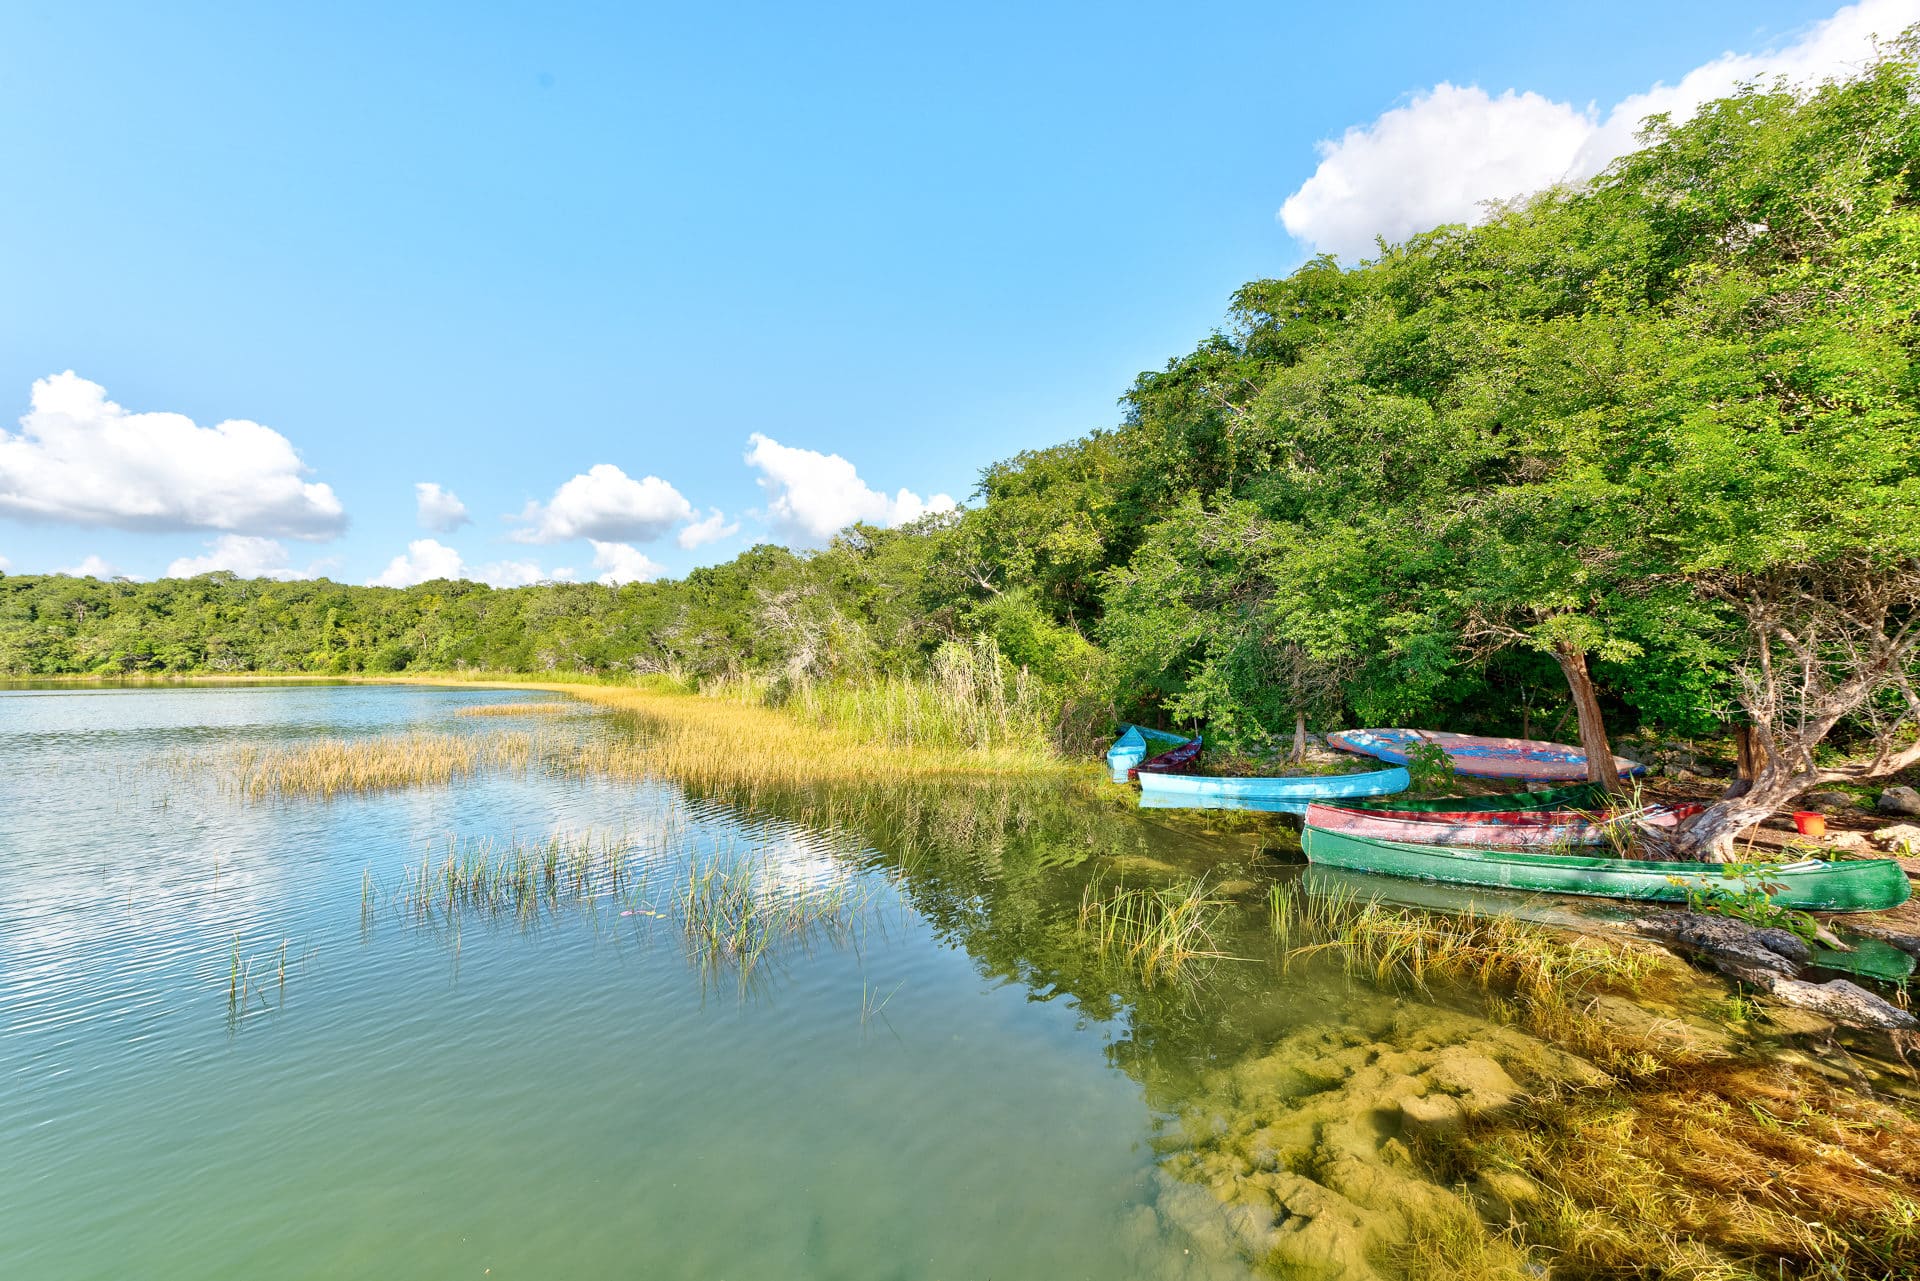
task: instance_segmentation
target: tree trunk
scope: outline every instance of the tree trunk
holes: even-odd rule
[[[1732,799],[1747,795],[1751,791],[1760,772],[1770,758],[1764,738],[1751,723],[1743,722],[1733,727],[1737,754],[1736,777],[1723,794],[1722,799]]]
[[[1291,761],[1295,764],[1303,763],[1305,757],[1307,744],[1307,730],[1305,712],[1300,710],[1296,715],[1296,723]]]
[[[1802,793],[1820,781],[1818,772],[1794,772],[1783,764],[1779,757],[1765,751],[1764,737],[1756,734],[1763,761],[1745,794],[1722,798],[1673,834],[1672,846],[1677,857],[1710,862],[1730,862],[1735,856],[1734,842],[1742,833],[1789,805]]]
[[[1578,720],[1581,748],[1586,757],[1588,780],[1603,785],[1610,792],[1620,791],[1620,781],[1595,689],[1588,671],[1585,651],[1566,645],[1554,645],[1553,654],[1567,681]]]

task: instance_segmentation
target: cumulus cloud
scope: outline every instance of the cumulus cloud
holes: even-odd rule
[[[1688,72],[1672,85],[1657,84],[1602,111],[1596,103],[1583,107],[1509,89],[1495,96],[1477,87],[1441,83],[1337,139],[1319,143],[1320,164],[1313,175],[1286,200],[1278,215],[1290,234],[1310,245],[1351,259],[1371,255],[1378,235],[1392,242],[1439,224],[1475,220],[1485,201],[1510,199],[1561,182],[1584,181],[1636,145],[1635,136],[1647,116],[1664,112],[1682,121],[1707,101],[1731,93],[1741,82],[1785,77],[1796,84],[1848,74],[1872,58],[1874,37],[1890,38],[1920,19],[1920,0],[1862,0],[1807,28],[1791,43],[1757,54],[1728,53]]]
[[[457,550],[430,538],[410,541],[406,553],[393,558],[381,573],[369,581],[370,586],[405,587],[436,579],[468,580],[502,588],[524,586],[547,581],[571,581],[575,576],[574,570],[563,568],[547,571],[531,560],[493,562],[478,566],[469,566]]]
[[[324,540],[340,534],[347,522],[343,507],[328,485],[303,480],[308,470],[287,438],[260,423],[236,419],[201,428],[183,414],[129,411],[107,399],[105,388],[68,371],[33,383],[29,410],[16,434],[0,430],[0,514],[20,519],[152,530],[204,529]]]
[[[529,503],[519,518],[524,525],[511,535],[516,541],[546,544],[580,538],[613,542],[656,540],[675,523],[693,518],[693,506],[670,483],[651,475],[635,480],[613,464],[598,464],[561,485],[547,504]]]
[[[90,578],[105,580],[126,576],[120,570],[97,555],[89,554],[77,565],[56,569],[54,573],[73,577]]]
[[[4,556],[0,556],[0,573],[5,573],[11,571],[12,565],[9,559]]]
[[[679,531],[676,540],[681,549],[692,550],[711,542],[732,536],[739,532],[739,523],[728,523],[720,509],[711,509],[706,517],[688,524]]]
[[[207,545],[210,550],[204,555],[173,560],[161,577],[186,578],[217,571],[230,571],[244,578],[306,579],[316,576],[320,567],[318,563],[301,570],[292,567],[288,550],[278,540],[248,535],[223,535]]]
[[[762,473],[757,482],[769,496],[767,511],[771,523],[793,543],[820,543],[857,520],[890,527],[911,522],[930,512],[950,510],[956,505],[950,495],[937,494],[925,499],[903,488],[892,497],[871,488],[860,478],[853,464],[839,455],[785,446],[762,434],[752,434],[744,461]]]
[[[596,580],[602,584],[617,585],[638,581],[648,581],[660,577],[666,570],[628,543],[592,541],[594,569],[603,571]]]
[[[435,532],[448,533],[472,522],[468,510],[456,494],[434,482],[420,482],[415,484],[417,505],[417,519],[421,527]]]

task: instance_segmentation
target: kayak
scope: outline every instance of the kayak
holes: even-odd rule
[[[1323,776],[1243,777],[1187,776],[1141,772],[1139,776],[1142,808],[1199,808],[1304,813],[1308,805],[1317,800],[1375,796],[1404,790],[1411,783],[1406,769],[1396,768],[1362,773]]]
[[[1105,755],[1114,783],[1125,783],[1131,781],[1138,766],[1151,756],[1181,745],[1187,741],[1180,736],[1129,724]]]
[[[1372,839],[1446,846],[1494,846],[1506,848],[1542,848],[1606,844],[1611,829],[1616,832],[1638,824],[1669,828],[1699,813],[1701,805],[1649,806],[1639,810],[1593,813],[1559,810],[1459,811],[1390,811],[1316,802],[1306,810],[1305,824],[1324,830]]]
[[[1410,750],[1424,744],[1440,747],[1450,758],[1456,773],[1473,777],[1573,782],[1587,778],[1587,760],[1580,748],[1536,740],[1455,734],[1447,732],[1392,728],[1371,728],[1342,731],[1328,735],[1329,744],[1342,750],[1402,765],[1407,763]],[[1638,776],[1646,771],[1641,764],[1617,756],[1612,759],[1620,777]]]
[[[1142,762],[1137,768],[1136,777],[1152,774],[1167,774],[1190,773],[1203,748],[1202,738],[1197,737],[1189,741]]]
[[[1600,811],[1615,805],[1615,800],[1600,784],[1585,783],[1571,786],[1486,796],[1460,796],[1420,799],[1401,797],[1353,800],[1345,808],[1409,814],[1439,812],[1451,813],[1557,810]]]
[[[1685,901],[1688,889],[1725,888],[1736,893],[1763,888],[1762,881],[1783,887],[1772,893],[1773,902],[1784,907],[1837,912],[1882,910],[1904,903],[1912,892],[1905,871],[1891,858],[1836,862],[1808,859],[1768,869],[1764,877],[1725,875],[1728,865],[1544,854],[1522,850],[1447,847],[1374,839],[1308,826],[1303,833],[1303,846],[1310,863],[1357,871],[1458,884],[1557,893],[1676,902]]]

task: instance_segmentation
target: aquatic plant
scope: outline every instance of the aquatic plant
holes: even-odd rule
[[[555,701],[518,701],[496,704],[482,704],[457,709],[454,715],[462,717],[540,716],[565,715],[579,710],[579,704]]]
[[[528,734],[465,735],[414,733],[363,739],[322,738],[286,747],[245,747],[223,759],[230,781],[239,794],[253,800],[274,796],[331,797],[344,793],[359,793],[430,784],[444,784],[486,768],[526,769],[535,757],[535,740]]]
[[[1484,987],[1505,984],[1528,998],[1566,999],[1590,989],[1642,979],[1662,964],[1654,953],[1620,944],[1551,930],[1501,914],[1445,914],[1394,907],[1348,889],[1316,890],[1299,880],[1274,884],[1269,891],[1270,924],[1274,938],[1286,948],[1285,963],[1324,952],[1336,955],[1349,973],[1362,973],[1377,981],[1407,981],[1424,989],[1430,978],[1473,981]]]
[[[1103,959],[1119,961],[1137,973],[1146,986],[1183,976],[1195,963],[1227,958],[1218,943],[1220,919],[1228,904],[1211,893],[1204,877],[1160,887],[1129,887],[1123,884],[1106,891],[1097,875],[1085,887],[1078,916],[1077,929]]]
[[[1415,1153],[1443,1179],[1474,1184],[1490,1173],[1530,1191],[1509,1201],[1513,1227],[1552,1256],[1555,1276],[1614,1276],[1912,1278],[1920,1276],[1920,1127],[1910,1112],[1861,1091],[1774,1062],[1726,1061],[1680,1069],[1655,1089],[1596,1091],[1532,1098],[1508,1115],[1477,1119],[1459,1133],[1414,1138]],[[1445,1261],[1443,1248],[1428,1254],[1428,1265]]]

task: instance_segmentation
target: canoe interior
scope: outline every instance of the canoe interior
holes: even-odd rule
[[[1610,804],[1609,794],[1603,786],[1591,782],[1565,787],[1515,792],[1486,796],[1460,796],[1423,799],[1398,797],[1356,800],[1344,808],[1414,813],[1429,812],[1465,813],[1532,810],[1599,810]]]

